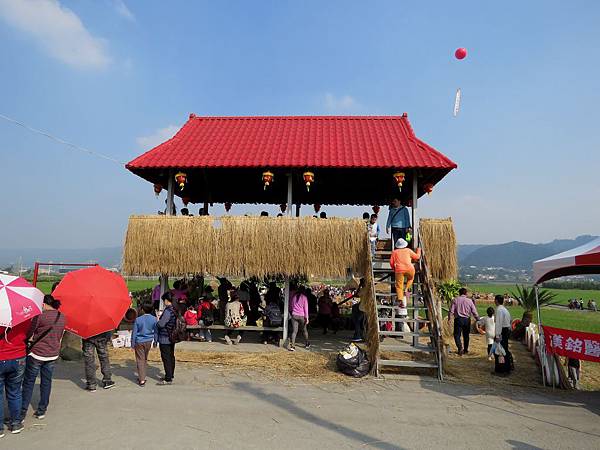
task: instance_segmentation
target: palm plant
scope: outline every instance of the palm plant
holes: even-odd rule
[[[437,292],[443,301],[450,307],[453,299],[459,295],[459,291],[462,286],[459,281],[455,280],[447,280],[436,285]]]
[[[511,291],[510,293],[512,297],[516,299],[519,304],[524,310],[520,325],[524,328],[528,327],[531,322],[533,317],[533,313],[536,309],[536,300],[535,289],[536,288],[516,285],[516,292]],[[538,302],[540,307],[551,305],[557,303],[554,299],[556,294],[547,290],[540,290],[538,294]]]

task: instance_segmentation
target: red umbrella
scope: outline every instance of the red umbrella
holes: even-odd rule
[[[109,271],[99,266],[95,266],[68,273],[53,292],[53,296],[62,302],[60,310],[66,315],[66,329],[71,332],[83,338],[87,338],[117,328],[131,302],[125,280],[118,274]]]

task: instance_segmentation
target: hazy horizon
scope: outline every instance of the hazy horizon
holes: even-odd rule
[[[357,1],[314,1],[212,2],[110,1],[40,0],[36,2],[0,1],[0,48],[8,64],[0,74],[1,113],[115,160],[105,160],[60,144],[0,119],[4,188],[0,248],[103,248],[121,245],[130,214],[153,214],[164,205],[164,194],[156,200],[151,184],[128,172],[122,164],[172,136],[194,111],[197,115],[398,115],[406,111],[416,134],[459,165],[419,203],[419,217],[453,217],[460,243],[544,242],[600,232],[598,167],[600,163],[598,124],[600,96],[600,2],[562,2],[555,0],[492,3],[479,1],[418,3],[383,0],[372,5]],[[330,215],[357,216],[371,208],[324,207]],[[456,89],[463,91],[460,113],[452,117]],[[456,47],[467,47],[468,57],[460,62],[453,57]],[[234,205],[235,214],[262,210]],[[221,214],[224,208],[220,204],[212,213]]]

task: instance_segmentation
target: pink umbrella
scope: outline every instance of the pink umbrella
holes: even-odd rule
[[[8,275],[0,274],[0,327],[13,327],[40,314],[41,314],[44,295],[40,290],[34,287],[22,277],[17,277]]]

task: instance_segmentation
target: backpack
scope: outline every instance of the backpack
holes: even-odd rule
[[[172,318],[168,323],[174,322],[173,327],[169,327],[169,335],[170,341],[174,344],[183,341],[187,339],[187,324],[184,317],[177,311],[173,309],[174,321]]]
[[[283,319],[281,311],[278,306],[279,305],[274,304],[270,304],[266,309],[266,317],[268,318],[270,326],[279,326],[283,323]]]
[[[210,309],[202,309],[202,313],[201,318],[205,326],[209,326],[213,325],[214,321],[214,314],[212,308]]]

